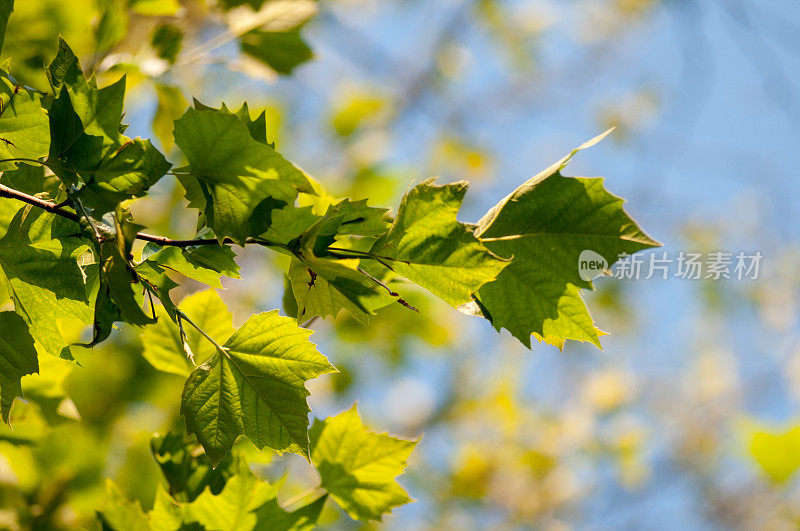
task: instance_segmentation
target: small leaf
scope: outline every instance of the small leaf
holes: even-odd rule
[[[191,373],[184,387],[181,408],[189,433],[195,433],[214,465],[230,450],[238,435],[246,435],[259,449],[268,446],[280,453],[286,451],[308,455],[308,407],[306,399],[309,394],[303,382],[335,370],[308,339],[312,332],[299,327],[294,319],[280,316],[274,311],[253,315],[223,345],[224,351],[219,351],[209,360]]]
[[[352,518],[363,521],[374,520],[380,521],[383,514],[390,512],[393,508],[413,501],[394,479],[406,469],[406,462],[418,441],[401,439],[368,431],[362,422],[355,406],[334,417],[315,421],[309,433],[312,449],[311,458],[321,477],[321,485]]]
[[[280,74],[289,75],[295,67],[313,58],[313,53],[309,46],[305,43],[300,35],[300,27],[286,31],[266,31],[258,29],[252,30],[246,33],[241,37],[240,42],[242,52],[260,61]]]
[[[272,485],[264,481],[259,481],[250,471],[245,469],[228,480],[220,494],[214,494],[207,488],[192,502],[184,507],[185,520],[200,523],[204,529],[234,531],[249,531],[255,528],[258,518],[255,511],[277,495],[280,484]]]
[[[773,433],[766,431],[758,431],[753,434],[750,445],[750,452],[761,467],[764,473],[776,484],[782,484],[789,480],[800,467],[800,453],[798,449],[800,445],[800,426],[796,426],[783,432]]]

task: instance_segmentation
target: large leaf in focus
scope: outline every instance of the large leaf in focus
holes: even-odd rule
[[[22,396],[21,381],[22,376],[38,372],[38,361],[33,339],[29,333],[27,325],[23,319],[13,312],[5,311],[0,313],[0,416],[4,422],[8,423],[10,411],[16,396]]]
[[[335,370],[308,339],[312,332],[299,327],[294,319],[281,316],[275,311],[253,315],[231,336],[212,358],[192,372],[184,386],[181,408],[189,432],[194,433],[214,465],[228,452],[239,435],[246,435],[259,449],[268,446],[279,452],[288,451],[308,455],[308,407],[306,399],[309,394],[303,382]]]
[[[195,367],[187,357],[178,327],[164,315],[158,318],[157,323],[146,327],[142,333],[141,338],[144,349],[143,354],[146,360],[158,370],[187,377]],[[221,342],[227,340],[235,331],[232,322],[232,316],[219,296],[214,290],[208,290],[188,296],[180,303],[179,308],[188,318],[211,336]],[[191,325],[184,323],[184,331],[186,335],[186,345],[193,356],[195,363],[202,364],[216,352],[215,347],[209,342]]]
[[[321,477],[321,485],[352,518],[359,520],[381,520],[383,514],[391,511],[395,507],[411,502],[411,498],[394,479],[405,470],[407,460],[418,441],[401,439],[369,431],[362,422],[354,404],[352,408],[334,417],[315,421],[309,433],[311,444],[311,458]]]
[[[35,341],[47,352],[53,355],[71,358],[67,344],[58,328],[58,321],[67,317],[77,319],[87,324],[92,322],[93,311],[89,304],[90,280],[96,276],[91,267],[81,268],[78,261],[90,248],[79,235],[79,226],[73,222],[44,212],[30,206],[25,206],[14,216],[4,237],[0,241],[0,265],[8,280],[16,312],[25,320]]]
[[[221,241],[229,236],[236,242],[242,245],[248,236],[259,234],[267,228],[270,211],[293,203],[299,191],[310,191],[310,184],[302,172],[270,147],[254,139],[246,125],[236,116],[226,111],[206,108],[202,110],[190,109],[175,123],[175,142],[188,159],[190,171],[183,176],[184,180],[198,181],[206,197],[205,214],[209,225]]]
[[[22,87],[13,82],[4,71],[0,71],[0,159],[20,158],[37,159],[48,154],[50,142],[50,128],[48,116],[42,105],[40,94]],[[0,171],[16,169],[16,162],[2,162],[0,166]]]
[[[602,178],[569,178],[561,175],[562,170],[576,152],[598,142],[602,136],[583,145],[555,164],[529,180],[489,211],[478,223],[475,233],[492,252],[513,261],[494,281],[481,287],[477,295],[480,312],[491,321],[496,329],[506,328],[525,345],[531,347],[530,334],[546,338],[558,338],[588,341],[600,347],[599,334],[579,293],[580,288],[592,289],[592,282],[581,278],[579,271],[579,258],[583,250],[590,250],[604,257],[610,267],[621,253],[633,253],[659,244],[642,232],[636,224],[623,210],[623,200],[605,191]]]
[[[407,278],[454,306],[468,302],[479,287],[496,278],[509,263],[494,255],[474,235],[471,227],[457,221],[456,217],[468,185],[465,181],[437,187],[432,179],[415,186],[403,199],[389,233],[374,244],[371,253],[386,258],[386,264],[398,274]]]

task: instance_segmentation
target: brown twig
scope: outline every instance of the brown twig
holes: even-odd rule
[[[50,213],[58,215],[78,223],[81,217],[76,213],[66,209],[55,203],[32,196],[0,184],[0,197],[15,199],[32,205],[42,209]],[[136,239],[151,242],[161,246],[188,247],[202,245],[219,245],[222,243],[235,243],[232,239],[226,238],[221,242],[213,238],[178,240],[141,232],[136,235]],[[263,246],[286,247],[283,245],[258,238],[248,238],[244,244],[258,244]]]

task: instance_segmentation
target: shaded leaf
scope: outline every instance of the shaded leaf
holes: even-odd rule
[[[15,398],[22,395],[21,379],[24,375],[38,372],[38,361],[33,339],[24,320],[15,313],[8,311],[0,312],[0,415],[5,423],[9,423],[9,414]]]
[[[245,124],[232,114],[219,110],[203,110],[189,109],[175,124],[175,142],[188,158],[190,172],[183,177],[187,181],[198,180],[206,199],[205,214],[209,225],[221,241],[228,236],[241,245],[248,236],[259,234],[267,228],[270,211],[293,203],[299,190],[310,191],[310,186],[304,174],[270,147],[254,139]]]
[[[290,74],[295,67],[311,59],[313,55],[311,48],[306,44],[300,35],[300,27],[285,31],[266,31],[259,29],[252,30],[244,34],[240,39],[240,44],[242,52],[258,60],[280,74]]]

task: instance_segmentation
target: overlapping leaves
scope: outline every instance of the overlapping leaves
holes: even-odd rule
[[[86,77],[76,56],[63,41],[47,72],[53,91],[46,96],[18,84],[10,75],[0,71],[0,158],[4,184],[38,197],[25,199],[48,210],[10,203],[4,204],[0,263],[15,312],[0,312],[0,416],[7,422],[14,398],[21,395],[20,378],[38,370],[37,350],[70,359],[70,349],[59,328],[65,320],[95,325],[91,346],[109,337],[116,321],[143,327],[143,356],[158,370],[186,377],[180,406],[188,430],[204,449],[188,451],[183,437],[154,440],[154,453],[170,486],[170,492],[159,491],[154,509],[146,515],[111,485],[102,521],[111,528],[174,529],[189,523],[211,529],[304,529],[314,523],[328,494],[353,518],[372,521],[411,499],[396,481],[416,443],[367,431],[354,408],[309,427],[306,381],[336,370],[309,340],[310,332],[297,324],[316,317],[335,317],[344,309],[364,324],[377,309],[396,302],[413,309],[403,298],[404,282],[413,282],[466,313],[481,315],[530,346],[532,336],[557,344],[571,338],[599,345],[598,331],[578,291],[593,284],[579,275],[579,255],[590,249],[611,264],[620,256],[656,245],[622,209],[622,200],[606,191],[600,179],[566,178],[560,173],[577,150],[518,188],[473,225],[457,220],[468,183],[437,185],[430,179],[408,190],[394,216],[363,201],[335,198],[275,150],[267,135],[265,113],[252,117],[246,103],[237,112],[196,103],[174,122],[174,140],[189,164],[173,172],[184,186],[190,206],[200,210],[194,241],[174,241],[141,233],[125,202],[143,195],[173,166],[147,140],[126,138],[122,122],[125,78],[100,89],[94,77]],[[189,296],[177,307],[170,296],[178,274],[220,288],[222,276],[239,278],[231,243],[263,246],[289,255],[286,298],[292,317],[279,316],[277,310],[253,315],[237,330],[219,296],[213,290]],[[244,436],[260,449],[299,453],[315,463],[326,495],[291,513],[277,503],[277,485],[262,482],[230,455],[237,439]],[[282,33],[253,30],[241,41],[244,50],[286,73],[310,54],[294,28]],[[136,238],[152,241],[134,258]],[[158,130],[168,135],[172,120]]]

